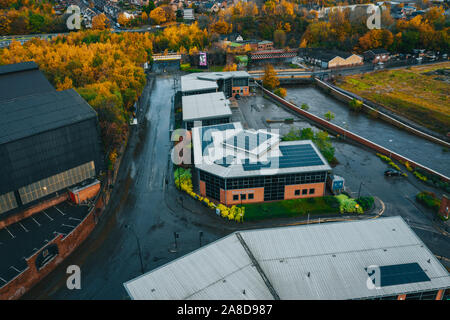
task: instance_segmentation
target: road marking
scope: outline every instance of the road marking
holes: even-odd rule
[[[44,210],[42,212],[52,221],[55,219],[51,218]]]
[[[33,217],[31,217],[34,222],[35,220],[35,222],[40,228],[41,224],[37,222],[37,220]]]
[[[9,230],[6,226],[5,228],[10,235],[11,235],[12,239],[16,238],[15,237]]]
[[[82,220],[77,218],[71,217],[69,217],[69,221],[70,220],[82,221]]]
[[[19,273],[21,272],[21,271],[14,267],[15,266],[11,266],[9,267]]]
[[[0,277],[0,280],[4,282],[5,283],[7,283],[7,281]]]
[[[54,208],[58,211],[64,216],[67,215],[55,206]]]
[[[23,228],[25,232],[29,232],[30,231],[26,229],[20,221],[19,224],[22,228]]]
[[[61,225],[64,226],[72,228],[75,228],[75,226],[68,225],[64,224]]]

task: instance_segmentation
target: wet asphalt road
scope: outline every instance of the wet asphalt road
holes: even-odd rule
[[[123,164],[120,190],[117,190],[117,204],[111,206],[111,212],[106,212],[100,224],[83,244],[50,275],[23,297],[27,299],[128,299],[122,283],[142,274],[139,251],[140,245],[143,269],[146,272],[199,248],[199,230],[203,231],[202,245],[211,242],[228,234],[232,231],[222,226],[227,223],[219,218],[216,228],[206,228],[191,220],[192,212],[183,208],[174,199],[179,197],[174,189],[165,187],[165,177],[171,178],[168,157],[170,149],[169,137],[171,102],[173,92],[173,79],[168,76],[156,78],[148,101],[149,109],[145,116],[146,130],[139,136],[141,140],[137,148],[124,158]],[[435,228],[432,214],[419,207],[413,200],[416,193],[425,187],[413,179],[387,178],[382,175],[387,166],[371,152],[354,145],[336,142],[336,155],[340,163],[334,170],[336,174],[345,177],[347,186],[356,194],[362,181],[361,195],[377,195],[386,203],[385,216],[401,215],[431,250],[437,255],[450,257],[450,243],[447,237]],[[293,117],[291,113],[274,105],[261,97],[240,101],[241,110],[233,115],[233,120],[242,121],[252,128],[279,128],[283,134],[289,131],[290,125],[276,123],[267,126],[266,119]],[[65,269],[72,264],[80,265],[82,273],[82,289],[72,291],[65,288],[66,276]],[[326,105],[335,108],[332,104],[340,104],[319,92],[315,92],[308,103],[312,106],[321,103],[325,99]],[[174,253],[168,252],[173,246],[173,232],[179,232],[178,252]],[[293,124],[297,127],[311,126],[304,121],[299,121]],[[306,96],[299,99],[306,99],[310,92],[300,87]]]
[[[145,117],[147,124],[141,147],[137,147],[128,164],[124,162],[126,176],[120,187],[120,202],[110,215],[103,217],[103,225],[99,225],[90,237],[55,271],[24,296],[25,299],[128,299],[123,283],[142,274],[138,247],[140,246],[144,273],[199,248],[199,230],[203,231],[202,243],[203,245],[222,237],[230,232],[199,227],[189,222],[188,216],[192,213],[184,209],[178,204],[167,198],[170,190],[166,190],[165,177],[169,177],[168,156],[171,148],[169,140],[169,131],[171,112],[171,101],[174,91],[172,77],[156,77],[149,101],[150,107]],[[81,267],[82,277],[82,290],[66,290],[65,283],[66,279],[65,270],[69,264],[76,264]],[[178,251],[174,253],[169,252],[174,242],[173,232],[178,232],[180,236],[178,240]],[[172,201],[169,208],[166,201]],[[176,208],[176,213],[170,210]]]

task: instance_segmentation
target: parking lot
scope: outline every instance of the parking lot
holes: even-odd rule
[[[20,273],[27,268],[26,259],[39,250],[58,235],[66,236],[84,219],[89,211],[88,206],[75,206],[68,202],[65,202],[44,210],[32,216],[11,225],[0,230],[0,288]]]

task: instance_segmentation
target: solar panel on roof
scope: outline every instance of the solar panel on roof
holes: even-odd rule
[[[243,131],[226,140],[226,144],[242,149],[249,151],[255,148],[261,144],[272,138],[272,135],[267,133],[260,133],[262,132],[255,133],[247,131]]]
[[[213,162],[216,163],[214,164],[220,165],[227,168],[228,167],[231,165],[235,158],[235,157],[230,155],[226,157],[224,157]]]
[[[208,127],[203,127],[199,129],[199,133],[201,138],[202,144],[202,153],[203,153],[207,146],[214,142],[213,141],[212,133],[218,131],[223,131],[228,130],[236,128],[235,127],[233,123],[230,123],[226,124],[216,125]]]
[[[381,287],[414,283],[427,281],[431,281],[431,280],[420,266],[418,263],[410,263],[406,264],[402,264],[383,266],[379,266],[379,278]],[[375,278],[371,280],[375,285]]]
[[[269,158],[269,163],[244,163],[243,166],[244,171],[249,171],[258,170],[270,167],[274,160],[279,162],[276,167],[281,168],[301,167],[312,166],[318,166],[324,164],[314,149],[310,144],[305,144],[303,145],[280,146],[279,148],[282,154],[282,156],[277,159],[273,158]]]

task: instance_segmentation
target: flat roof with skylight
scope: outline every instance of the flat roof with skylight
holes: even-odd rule
[[[231,124],[201,127],[193,127],[192,133],[195,167],[220,177],[238,177],[295,173],[329,171],[331,167],[312,141],[308,140],[281,142],[278,134],[264,130],[243,130],[241,123],[229,123]]]

